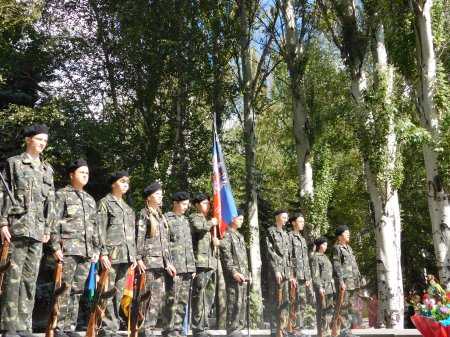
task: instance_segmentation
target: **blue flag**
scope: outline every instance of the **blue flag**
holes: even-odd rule
[[[230,184],[225,163],[224,157],[217,133],[214,130],[213,159],[213,189],[214,193],[213,202],[213,216],[218,220],[220,235],[222,237],[228,226],[237,215],[237,211]]]
[[[96,287],[96,280],[97,270],[96,263],[92,262],[90,268],[87,280],[87,287],[86,291],[89,302],[91,302],[93,299],[95,295]]]

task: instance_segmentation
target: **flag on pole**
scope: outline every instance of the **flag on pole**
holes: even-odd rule
[[[89,302],[91,302],[94,298],[96,289],[96,285],[97,279],[96,281],[97,272],[96,263],[92,262],[90,266],[90,268],[87,280],[86,294]]]
[[[230,184],[226,168],[222,150],[215,127],[214,128],[213,155],[213,200],[213,216],[218,220],[220,237],[223,237],[224,233],[231,222],[233,218],[237,216],[237,211]]]

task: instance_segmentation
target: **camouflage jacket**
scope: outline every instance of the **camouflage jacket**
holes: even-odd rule
[[[109,194],[98,202],[97,222],[99,227],[101,250],[101,255],[109,255],[110,259],[113,264],[132,262],[136,255],[135,234],[135,214],[131,207],[127,205],[124,200],[115,198],[112,194]]]
[[[137,224],[137,259],[142,259],[147,269],[161,269],[166,267],[171,259],[169,250],[168,233],[168,224],[163,214],[155,209],[146,207],[140,211]]]
[[[177,274],[184,273],[189,273],[196,272],[195,261],[193,250],[192,239],[190,227],[188,220],[184,215],[177,216],[174,212],[169,212],[165,214],[168,223],[169,231],[170,246],[169,248],[174,267],[175,267]]]
[[[286,278],[290,278],[292,273],[291,266],[291,242],[288,233],[283,230],[278,230],[275,226],[271,226],[268,230],[266,238],[266,245],[268,256],[268,262],[269,266],[273,273],[279,272]]]
[[[322,253],[316,252],[311,259],[311,266],[313,285],[316,291],[322,288],[327,295],[335,293],[335,286],[333,276],[333,267],[331,262],[327,256]]]
[[[293,231],[289,233],[289,237],[291,241],[291,259],[293,270],[295,276],[298,280],[309,281],[311,280],[311,273],[310,269],[307,244],[305,238],[299,233]]]
[[[50,234],[55,215],[55,194],[53,178],[53,170],[50,165],[44,162],[40,163],[32,160],[28,154],[22,153],[21,155],[15,156],[8,159],[3,175],[14,197],[16,204],[11,201],[2,183],[0,188],[4,190],[2,203],[0,213],[0,226],[8,226],[13,237],[29,237],[41,242],[43,235]]]
[[[230,228],[225,234],[220,244],[220,254],[224,275],[226,280],[232,280],[234,274],[238,272],[242,274],[247,277],[249,277],[250,273],[248,265],[248,258],[247,251],[243,235],[237,231],[234,231]]]
[[[214,252],[212,244],[212,240],[211,229],[213,225],[210,220],[209,222],[202,213],[195,213],[191,214],[189,218],[191,227],[193,245],[194,249],[196,266],[197,268],[216,269],[217,265],[217,260],[214,255]]]
[[[351,247],[347,245],[343,245],[336,243],[333,247],[333,267],[337,284],[344,281],[348,290],[352,290],[360,288],[361,277],[357,263]]]
[[[56,213],[55,225],[53,227],[50,242],[53,249],[55,251],[61,248],[60,242],[62,242],[64,255],[73,255],[87,257],[91,257],[99,254],[99,240],[98,229],[96,221],[96,204],[94,199],[85,191],[77,191],[70,185],[61,189],[56,192],[56,205],[55,209]]]

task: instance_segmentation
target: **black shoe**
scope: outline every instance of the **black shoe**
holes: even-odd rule
[[[17,331],[17,334],[21,337],[35,337],[35,335],[33,335],[30,331],[24,330],[20,331]]]
[[[64,331],[65,334],[69,337],[83,337],[80,334],[74,331]]]
[[[16,331],[15,331],[10,330],[6,331],[2,333],[2,337],[20,337]]]

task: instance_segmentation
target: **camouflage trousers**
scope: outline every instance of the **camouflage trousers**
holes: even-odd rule
[[[227,323],[226,328],[227,332],[227,336],[241,336],[241,330],[245,328],[247,323],[246,319],[247,305],[247,291],[248,283],[239,284],[233,279],[227,276],[226,281],[227,312]]]
[[[67,331],[74,331],[77,325],[77,321],[79,308],[80,299],[84,292],[86,281],[89,273],[90,263],[90,259],[80,256],[64,256],[62,281],[66,283],[68,287],[66,291],[59,299],[59,304],[60,312],[58,318],[57,326],[60,330]]]
[[[11,265],[4,275],[3,292],[1,299],[1,319],[0,330],[28,331],[32,331],[32,311],[33,311],[37,280],[42,253],[42,243],[29,238],[22,237],[18,238],[13,238],[10,245],[9,254]]]
[[[334,308],[335,294],[327,294],[322,297],[318,291],[316,291],[316,296],[317,302],[316,313],[318,337],[331,337],[331,323],[333,318],[334,312]]]
[[[120,263],[118,264],[113,264],[110,270],[109,275],[109,285],[108,289],[113,289],[111,288],[116,287],[117,291],[114,297],[107,304],[104,318],[103,323],[103,330],[106,332],[111,332],[116,333],[120,328],[121,323],[120,308],[120,301],[122,297],[123,293],[124,286],[129,265],[128,263]]]
[[[271,335],[275,336],[278,329],[282,331],[283,335],[286,335],[287,331],[288,322],[289,314],[289,279],[284,278],[279,286],[274,278],[270,283],[269,294],[270,297],[269,302],[270,308],[269,306],[271,320],[270,321],[271,331]]]
[[[342,304],[340,310],[340,322],[341,336],[345,336],[349,335],[351,330],[352,316],[352,304],[354,295],[357,293],[357,290],[349,290],[347,289],[344,294],[344,296]],[[337,295],[337,298],[339,298],[339,295]]]
[[[215,270],[198,270],[193,282],[192,297],[192,329],[194,336],[204,334],[209,327],[208,318],[214,300],[215,292]]]
[[[192,273],[183,273],[177,274],[174,278],[168,277],[167,280],[167,293],[165,309],[163,336],[177,336],[183,333],[183,321],[186,313],[186,309],[189,301],[189,291],[192,284]]]
[[[165,282],[165,271],[162,269],[150,269],[146,271],[146,280],[144,293],[150,292],[150,296],[147,301],[143,304],[145,307],[145,317],[144,328],[152,330],[156,327],[158,316],[162,307],[163,302],[164,298]]]
[[[306,281],[302,280],[297,280],[298,285],[295,291],[294,297],[292,293],[291,285],[289,285],[290,289],[290,305],[294,307],[294,308],[291,307],[295,313],[295,319],[293,317],[289,317],[289,320],[294,320],[290,322],[291,326],[295,329],[304,329],[304,321],[305,313],[307,302],[307,291],[311,291],[306,287]]]

